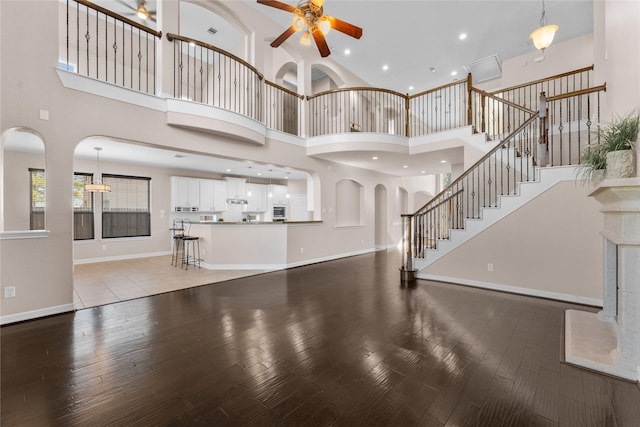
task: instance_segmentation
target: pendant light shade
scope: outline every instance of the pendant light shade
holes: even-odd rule
[[[540,27],[531,33],[530,37],[534,44],[536,48],[543,51],[550,46],[554,38],[555,34],[559,28],[559,26],[554,24],[547,24],[547,20],[545,8],[543,0],[542,5],[543,3],[542,13],[540,21]]]
[[[111,192],[111,189],[110,185],[105,184],[104,185],[100,179],[94,179],[91,184],[85,184],[84,189],[89,192]],[[97,155],[98,167],[98,173],[100,176],[100,158],[99,154],[102,149],[101,147],[93,147],[96,151]]]

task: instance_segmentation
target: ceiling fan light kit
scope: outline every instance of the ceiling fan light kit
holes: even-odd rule
[[[279,46],[290,37],[293,33],[302,31],[302,35],[300,39],[300,43],[306,46],[310,46],[312,36],[322,57],[329,56],[331,52],[327,44],[325,37],[332,28],[349,36],[358,39],[362,37],[362,29],[352,24],[324,14],[323,9],[324,0],[301,0],[296,7],[290,5],[276,0],[257,0],[258,3],[286,11],[294,14],[292,25],[273,41],[270,45],[275,48]]]

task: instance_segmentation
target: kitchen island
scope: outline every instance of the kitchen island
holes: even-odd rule
[[[228,269],[275,270],[287,268],[289,263],[288,244],[290,227],[309,226],[315,227],[320,225],[322,221],[304,221],[302,222],[266,222],[262,223],[244,222],[233,223],[227,222],[209,222],[191,223],[189,234],[200,238],[200,248],[201,266],[210,269]]]

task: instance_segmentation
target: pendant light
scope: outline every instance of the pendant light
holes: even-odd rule
[[[250,181],[250,172],[252,171],[249,171],[248,179],[247,190],[247,197],[251,197],[252,193],[251,194]],[[252,167],[250,166],[248,166],[248,169],[252,169]]]
[[[542,13],[540,21],[540,27],[531,33],[530,36],[536,48],[543,51],[550,46],[552,42],[556,32],[559,28],[558,25],[553,24],[549,25],[547,23],[546,10],[545,12],[544,0],[542,2]]]
[[[94,179],[91,184],[85,184],[85,191],[94,192],[111,192],[111,188],[110,185],[105,184],[104,185],[100,179]],[[102,149],[101,147],[93,147],[96,151],[97,155],[98,169],[98,175],[101,176],[100,171],[100,158],[99,154]]]

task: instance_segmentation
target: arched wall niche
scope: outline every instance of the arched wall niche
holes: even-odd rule
[[[358,182],[351,179],[343,179],[336,183],[336,227],[356,226],[363,225],[364,187]]]
[[[28,128],[13,128],[4,132],[2,136],[2,169],[1,182],[2,194],[1,201],[2,213],[0,221],[0,230],[9,231],[45,230],[46,197],[45,142],[38,132]]]

